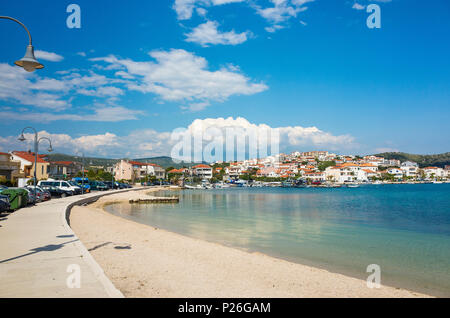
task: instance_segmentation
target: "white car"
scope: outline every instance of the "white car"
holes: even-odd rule
[[[69,191],[71,191],[74,195],[77,194],[81,194],[81,187],[75,186],[66,181],[56,180],[48,180],[44,181],[39,181],[38,186],[52,186],[62,190]]]

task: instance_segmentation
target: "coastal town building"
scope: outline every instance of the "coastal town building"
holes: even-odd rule
[[[408,177],[414,178],[418,176],[419,172],[419,167],[417,163],[409,161],[407,161],[402,163],[401,162],[400,168],[405,176]]]
[[[20,162],[20,171],[24,176],[26,178],[30,178],[34,176],[35,164],[35,157],[34,153],[25,151],[13,151],[11,154],[14,161]],[[37,163],[36,172],[36,176],[37,180],[45,180],[49,178],[49,173],[48,175],[50,163],[45,160],[45,156],[39,154],[36,159]]]
[[[395,179],[402,179],[404,175],[403,170],[399,168],[389,168],[388,170],[387,168],[387,173],[393,176],[394,176]]]
[[[423,169],[426,179],[428,179],[433,180],[438,178],[442,178],[446,177],[446,172],[445,174],[444,169],[437,167],[427,167]]]
[[[17,161],[13,160],[12,154],[0,152],[0,179],[4,179],[2,180],[7,181],[13,182],[18,178],[23,177],[21,174],[21,165],[20,161]]]
[[[68,161],[54,161],[56,162],[51,162],[50,161],[48,174],[50,178],[58,180],[59,179],[73,178],[78,172],[82,171],[82,164],[76,162]]]
[[[116,180],[133,180],[133,181],[150,176],[156,177],[158,179],[164,179],[166,176],[165,169],[158,165],[150,163],[145,163],[134,161],[126,160],[122,160],[115,165],[113,170]]]
[[[191,175],[194,176],[204,179],[211,179],[213,176],[213,170],[211,166],[203,164],[198,164],[200,165],[193,166],[191,169]]]

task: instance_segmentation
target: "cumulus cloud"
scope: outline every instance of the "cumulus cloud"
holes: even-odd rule
[[[62,56],[52,52],[48,52],[40,50],[37,50],[33,53],[35,53],[35,57],[39,60],[44,60],[54,62],[59,62],[63,60],[65,58]]]
[[[236,67],[226,66],[216,70],[210,70],[206,59],[181,49],[173,49],[169,51],[153,51],[148,54],[156,61],[137,62],[129,59],[120,59],[112,55],[105,57],[92,59],[92,61],[102,61],[123,68],[130,76],[138,78],[133,81],[129,81],[127,85],[128,89],[139,91],[143,93],[152,93],[158,95],[163,101],[181,102],[186,104],[194,110],[202,109],[207,106],[213,101],[222,102],[234,95],[252,95],[267,90],[268,86],[261,82],[255,82],[240,72]]]
[[[120,136],[110,133],[77,137],[72,137],[66,134],[52,134],[45,131],[39,133],[52,139],[56,152],[74,153],[74,151],[83,151],[90,155],[99,155],[118,158],[129,157],[133,158],[166,155],[173,155],[177,157],[177,147],[182,140],[192,140],[192,145],[196,143],[200,145],[204,156],[209,150],[212,143],[219,149],[231,151],[230,135],[237,138],[236,146],[240,146],[242,142],[247,142],[246,153],[251,158],[251,154],[260,153],[271,136],[278,136],[279,145],[271,150],[273,155],[274,149],[284,152],[296,150],[324,149],[339,150],[347,150],[356,147],[354,138],[349,135],[337,136],[314,127],[289,126],[285,127],[274,127],[264,124],[255,124],[242,117],[234,118],[216,118],[198,119],[192,122],[188,127],[177,129],[171,132],[158,132],[152,129],[138,130],[124,136]],[[17,141],[17,136],[0,137],[0,151],[6,151],[24,149],[24,145]],[[257,142],[252,144],[250,140],[255,137]],[[180,155],[177,159],[189,159]],[[32,141],[32,136],[28,135],[27,139]]]
[[[218,30],[219,24],[215,21],[208,21],[205,23],[200,25],[193,29],[190,33],[186,34],[186,42],[192,42],[197,43],[205,47],[212,44],[213,45],[221,44],[224,45],[235,45],[240,44],[245,42],[251,33],[248,31],[241,33],[237,33],[233,30],[228,32],[221,32]]]

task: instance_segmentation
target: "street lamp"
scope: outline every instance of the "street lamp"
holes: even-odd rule
[[[84,165],[85,157],[84,152],[80,154],[82,154],[82,196],[84,193],[84,188],[85,172],[85,163]]]
[[[30,33],[26,26],[23,23],[16,19],[6,16],[0,16],[0,19],[4,19],[13,21],[19,24],[25,29],[28,34],[29,38],[29,44],[26,49],[26,53],[24,57],[21,59],[15,62],[14,64],[23,68],[28,72],[33,72],[37,69],[43,69],[44,67],[45,66],[38,62],[34,54],[34,48],[32,44],[32,38]]]
[[[48,153],[53,151],[52,144],[50,139],[46,137],[43,137],[39,138],[36,129],[32,127],[27,127],[22,130],[21,136],[17,139],[22,142],[26,140],[25,136],[24,135],[25,130],[29,129],[34,131],[35,135],[34,140],[34,188],[34,205],[36,202],[36,193],[37,173],[37,167],[38,147],[39,143],[43,140],[47,140],[49,143]]]

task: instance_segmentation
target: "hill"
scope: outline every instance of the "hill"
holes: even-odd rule
[[[174,161],[171,157],[161,156],[163,157],[157,157],[137,159],[132,159],[130,160],[146,163],[152,163],[157,164],[165,168],[173,167],[178,169],[184,167],[190,167],[195,165],[198,163],[192,163],[178,162]],[[93,167],[91,166],[100,167],[106,167],[115,165],[119,160],[119,159],[98,158],[94,157],[85,157],[85,163],[86,167]],[[62,154],[50,154],[47,156],[49,161],[65,161],[82,162],[82,156],[77,156]]]
[[[120,160],[114,159],[101,158],[89,157],[85,157],[84,160],[86,167],[95,166],[102,166],[104,167],[111,166],[118,162]],[[82,157],[80,156],[75,156],[63,154],[50,154],[48,155],[47,156],[49,161],[65,161],[82,162]]]
[[[157,164],[165,168],[173,167],[174,168],[179,169],[185,167],[190,167],[198,164],[199,163],[186,162],[182,162],[174,161],[173,158],[165,156],[161,156],[163,157],[144,158],[138,159],[132,159],[135,161],[146,163],[152,163]]]
[[[418,163],[421,168],[429,166],[435,166],[443,168],[446,165],[450,165],[450,152],[445,153],[441,154],[427,155],[423,155],[411,154],[399,152],[388,152],[375,155],[378,156],[383,157],[387,159],[394,159],[402,161],[400,162],[408,161],[412,161]]]

